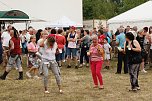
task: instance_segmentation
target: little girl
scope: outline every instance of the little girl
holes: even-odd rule
[[[31,36],[30,39],[31,42],[29,43],[27,47],[28,49],[28,56],[29,54],[28,59],[28,63],[29,67],[28,65],[29,69],[30,67],[29,71],[26,72],[26,74],[30,79],[32,77],[30,73],[31,72],[33,71],[35,76],[34,77],[35,79],[39,79],[38,75],[37,77],[39,64],[37,60],[38,60],[37,55],[36,57],[36,53],[38,50],[38,46],[36,44],[36,37],[35,36]]]
[[[110,57],[111,59],[110,55],[112,50],[112,47],[109,45],[108,40],[106,37],[104,40],[104,45],[103,46],[105,53],[105,58],[104,56],[105,62],[105,69],[109,69],[110,65]]]

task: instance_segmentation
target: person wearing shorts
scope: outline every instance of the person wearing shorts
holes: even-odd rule
[[[105,52],[105,58],[104,56],[105,64],[105,69],[109,69],[110,65],[110,61],[111,57],[110,55],[112,50],[112,48],[108,42],[108,41],[107,37],[105,40],[104,38],[104,43],[103,47]]]
[[[70,59],[71,61],[71,55],[75,63],[75,68],[78,69],[77,63],[77,59],[76,56],[77,58],[76,51],[77,53],[76,43],[77,39],[77,35],[75,31],[75,27],[73,25],[70,29],[71,31],[68,36],[67,41],[68,39],[68,46],[67,50],[68,62],[67,60],[68,65],[67,68],[71,68]]]
[[[6,68],[6,69],[2,76],[0,76],[0,79],[5,80],[6,78],[6,77],[11,70],[14,66],[14,63],[18,69],[19,73],[19,78],[16,79],[19,80],[23,80],[23,69],[21,65],[21,56],[20,58],[21,53],[20,40],[19,36],[18,38],[18,33],[16,29],[14,27],[11,31],[10,29],[10,34],[11,38],[9,44],[9,48],[10,54]]]
[[[30,73],[33,72],[34,73],[34,77],[35,79],[39,79],[38,74],[38,69],[39,65],[38,61],[38,57],[36,56],[36,52],[38,52],[38,46],[36,44],[36,38],[33,34],[33,36],[31,36],[30,40],[31,42],[27,45],[28,51],[28,67],[30,68],[26,73],[26,74],[30,79],[32,77]]]

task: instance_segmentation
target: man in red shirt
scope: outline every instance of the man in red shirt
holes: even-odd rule
[[[59,67],[61,67],[61,62],[63,59],[62,55],[64,54],[64,47],[66,43],[66,40],[64,36],[60,34],[64,33],[63,32],[63,30],[62,29],[58,29],[56,36],[56,41],[58,46],[59,52],[60,53],[56,55],[56,60],[58,63]]]

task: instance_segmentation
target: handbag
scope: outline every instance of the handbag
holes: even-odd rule
[[[132,56],[131,60],[130,58],[130,63],[133,64],[140,64],[142,62],[142,58],[141,53],[139,53],[137,54]]]
[[[140,64],[142,61],[142,57],[141,52],[136,52],[136,54],[132,54],[130,58],[130,64]],[[135,49],[134,43],[133,45],[133,41],[131,44],[132,44]]]

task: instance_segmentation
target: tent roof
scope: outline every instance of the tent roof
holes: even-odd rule
[[[64,27],[75,26],[76,24],[76,23],[67,17],[65,16],[62,17],[54,22],[50,24],[50,27]]]
[[[130,10],[128,10],[128,11],[121,14],[108,20],[108,24],[115,23],[131,22],[135,21],[133,22],[146,21],[152,21],[152,15],[151,11],[152,5],[152,0],[149,1],[134,8]]]
[[[0,18],[11,18],[14,19],[12,18],[19,19],[29,19],[29,16],[25,13],[21,11],[17,10],[12,10],[8,11],[0,11]]]

